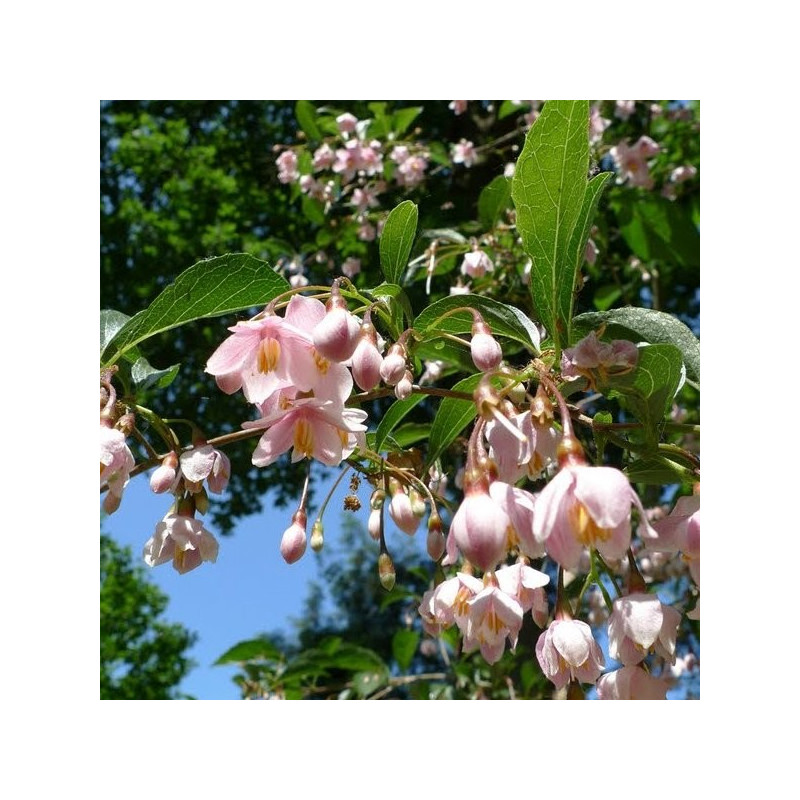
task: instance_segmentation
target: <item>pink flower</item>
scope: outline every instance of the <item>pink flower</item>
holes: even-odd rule
[[[278,158],[275,162],[279,169],[278,179],[282,183],[286,184],[298,179],[299,175],[297,168],[298,162],[296,152],[289,150],[285,150]]]
[[[336,159],[335,153],[327,143],[322,145],[314,152],[312,164],[314,171],[331,167]]]
[[[407,353],[405,348],[402,344],[395,343],[390,347],[386,357],[383,358],[380,370],[381,377],[387,385],[393,386],[403,379],[406,369],[406,359]]]
[[[611,121],[601,116],[598,106],[593,106],[590,113],[589,132],[589,139],[591,144],[597,144],[602,139],[604,131],[611,123]]]
[[[595,264],[599,253],[599,249],[593,240],[590,237],[587,242],[584,254],[585,261],[591,265]]]
[[[389,513],[398,528],[408,535],[414,535],[419,527],[421,516],[415,513],[410,497],[406,491],[402,486],[398,486],[394,492],[389,507]]]
[[[486,438],[490,445],[490,455],[497,467],[499,480],[513,485],[527,473],[536,439],[536,434],[533,427],[530,410],[519,414],[513,413],[506,417],[509,426],[502,425],[495,419],[490,420],[485,427]],[[509,428],[517,429],[522,436],[515,436]]]
[[[488,272],[493,271],[494,267],[493,263],[483,250],[475,250],[465,254],[461,267],[461,273],[474,278],[481,278]]]
[[[328,360],[340,363],[347,360],[352,356],[359,341],[359,335],[361,324],[359,319],[350,313],[340,296],[336,295],[338,302],[334,302],[334,295],[329,302],[325,316],[312,330],[312,340],[317,353]]]
[[[153,492],[159,494],[168,491],[174,491],[179,480],[179,473],[178,468],[179,462],[177,454],[173,451],[168,454],[162,461],[162,463],[152,474],[150,480],[150,487]]]
[[[489,488],[489,495],[501,510],[508,516],[509,524],[507,531],[507,543],[509,547],[516,547],[520,553],[530,558],[538,558],[544,556],[545,550],[542,544],[536,540],[533,534],[533,526],[535,498],[532,494],[516,486],[500,481],[493,481]]]
[[[598,377],[604,382],[609,375],[623,374],[632,370],[638,362],[639,352],[635,344],[626,340],[614,340],[610,343],[600,342],[595,331],[591,332],[573,347],[565,349],[562,354],[561,365],[562,377],[571,380],[584,376],[593,384]]]
[[[461,551],[465,558],[485,572],[493,569],[506,555],[508,548],[508,532],[511,522],[507,514],[492,498],[484,481],[479,481],[465,488],[465,498],[454,515],[447,539],[447,555],[443,563],[452,564],[456,561],[457,550]]]
[[[262,411],[267,414],[258,421],[242,423],[244,429],[266,428],[253,454],[252,463],[256,466],[266,466],[276,461],[279,456],[291,449],[293,462],[306,458],[314,458],[329,466],[336,466],[355,451],[357,447],[364,446],[364,439],[366,412],[354,409],[345,409],[334,401],[310,397],[291,401],[282,393],[277,402],[269,398],[262,406]]]
[[[635,112],[635,100],[616,100],[614,116],[623,121],[627,121],[630,116]]]
[[[641,593],[637,593],[615,599],[608,625],[609,655],[626,666],[630,666],[640,663],[652,648],[656,654],[674,664],[677,632],[681,617],[680,612],[668,605],[663,605],[656,595]]]
[[[305,511],[300,510],[293,515],[291,526],[283,534],[280,545],[280,552],[287,564],[292,564],[299,560],[305,552],[307,545],[307,536],[306,532],[307,518]]]
[[[462,138],[459,143],[453,145],[452,152],[452,160],[454,164],[463,163],[465,167],[470,167],[475,162],[476,156],[474,145],[472,142]]]
[[[697,172],[696,166],[688,165],[676,167],[670,174],[670,180],[674,183],[681,183],[687,181],[696,176]]]
[[[195,568],[205,561],[215,562],[218,554],[218,543],[212,534],[195,518],[174,513],[168,513],[156,527],[154,534],[144,546],[144,560],[150,566],[156,566],[172,560],[174,568],[182,575]]]
[[[653,152],[653,146],[658,147],[649,137],[643,137],[633,147],[629,146],[624,141],[611,148],[609,152],[619,172],[616,183],[623,183],[627,181],[630,185],[642,187],[648,189],[652,189],[654,184],[653,180],[649,173],[649,168],[647,160]],[[648,139],[643,144],[642,139]]]
[[[468,101],[464,100],[455,100],[450,102],[448,108],[453,111],[455,115],[459,115],[463,113],[467,110]]]
[[[518,601],[495,586],[490,584],[468,601],[467,625],[464,634],[463,647],[465,654],[479,648],[482,656],[490,664],[496,663],[504,653],[506,637],[513,651],[516,646],[524,615],[522,607]]]
[[[580,620],[554,620],[547,629],[539,636],[536,646],[536,656],[545,676],[555,684],[556,688],[561,689],[572,679],[584,683],[595,683],[602,672],[605,664],[602,652],[593,637],[589,626]]]
[[[424,180],[425,174],[428,164],[427,159],[422,155],[419,154],[406,157],[399,165],[395,175],[395,179],[399,185],[411,188],[416,186]]]
[[[377,345],[377,336],[374,326],[369,322],[364,322],[361,327],[360,336],[351,360],[351,370],[354,381],[363,391],[370,391],[378,386],[381,380],[381,368],[383,360]]]
[[[367,209],[377,207],[379,204],[374,192],[367,188],[355,188],[350,203],[356,207],[358,212],[362,215]]]
[[[126,443],[126,436],[122,431],[100,423],[100,484],[108,483],[108,492],[104,502],[104,507],[107,513],[113,513],[119,506],[123,491],[129,480],[130,474],[135,465],[135,460]]]
[[[194,493],[199,492],[203,481],[207,481],[209,489],[215,493],[222,493],[227,486],[231,472],[230,461],[226,455],[209,444],[191,448],[180,455],[180,468],[185,480],[187,490]]]
[[[651,676],[639,666],[626,666],[618,670],[607,673],[598,680],[596,686],[598,698],[602,700],[665,700],[668,688],[668,683],[664,678]]]
[[[577,572],[584,548],[595,548],[605,559],[618,560],[625,555],[631,540],[631,505],[635,505],[640,512],[639,534],[650,529],[641,502],[623,473],[612,467],[580,465],[568,465],[563,467],[538,496],[533,523],[533,532],[537,540],[544,543],[548,554],[566,569]]]
[[[548,614],[548,608],[546,594],[543,588],[551,581],[548,575],[532,568],[522,561],[513,565],[500,568],[496,571],[495,576],[502,591],[516,600],[521,606],[524,612],[531,610],[533,619],[540,628],[544,628],[547,622]]]
[[[355,131],[358,120],[352,113],[345,113],[336,117],[336,123],[341,133],[351,133]]]
[[[465,573],[458,573],[456,577],[444,581],[424,594],[419,609],[425,631],[431,635],[437,636],[443,630],[457,623],[462,631],[466,630],[469,610],[469,601],[484,589],[483,583],[478,579]]]
[[[665,518],[652,523],[651,527],[644,537],[647,551],[674,553],[679,551],[683,553],[683,558],[688,562],[691,576],[699,588],[700,582],[700,494],[679,497],[670,515]]]

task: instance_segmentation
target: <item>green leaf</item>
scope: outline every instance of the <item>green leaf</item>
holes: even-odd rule
[[[680,350],[687,372],[687,377],[696,383],[700,383],[700,341],[685,324],[670,314],[652,309],[628,307],[600,312],[588,312],[575,317],[573,337],[576,341],[602,325],[607,325],[603,338],[608,339],[612,338],[625,339],[635,342],[645,341],[651,344],[672,344]]]
[[[381,420],[377,428],[374,448],[376,452],[380,451],[386,438],[410,411],[425,399],[425,395],[419,394],[414,394],[402,400],[398,400],[393,404],[389,408]]]
[[[620,287],[615,284],[607,284],[599,287],[594,291],[593,302],[596,308],[601,311],[607,310],[613,303],[617,301],[622,294]],[[574,327],[577,321],[578,316],[573,319],[573,336],[574,334]]]
[[[240,642],[229,649],[215,661],[213,665],[219,665],[233,663],[241,663],[258,660],[279,661],[284,657],[281,651],[271,642],[264,637]]]
[[[502,212],[511,206],[511,180],[503,176],[497,176],[481,191],[478,201],[478,216],[481,223],[488,229],[493,229]]]
[[[427,465],[433,464],[445,450],[477,416],[477,409],[474,401],[449,397],[445,397],[440,404],[431,427],[427,457]],[[483,377],[483,372],[468,377],[458,382],[452,387],[453,391],[472,393],[477,388],[478,384]]]
[[[163,389],[170,385],[179,372],[180,364],[177,364],[162,370],[154,368],[145,358],[141,357],[132,365],[131,372],[131,376],[138,390],[146,390],[152,388],[156,388]]]
[[[429,436],[431,427],[430,423],[407,423],[398,427],[393,434],[393,438],[399,447],[404,450],[417,443],[425,439]]]
[[[645,440],[652,445],[657,441],[659,433],[658,426],[669,410],[682,377],[682,359],[681,352],[671,344],[657,344],[639,348],[639,358],[636,368],[628,374],[611,377],[605,382],[597,381],[597,389],[610,398],[618,397],[622,405],[630,410],[645,427]]]
[[[105,309],[100,311],[100,355],[102,355],[106,347],[114,338],[119,331],[128,321],[130,317],[118,311],[111,309]]]
[[[418,218],[418,210],[416,204],[408,200],[401,203],[391,211],[384,226],[380,240],[380,261],[386,281],[391,284],[398,284],[408,263],[409,257],[415,237]]]
[[[301,128],[312,141],[316,141],[321,139],[322,135],[316,121],[317,114],[316,109],[310,101],[304,100],[298,100],[295,106],[295,115]]]
[[[403,323],[404,315],[410,327],[413,322],[413,309],[406,293],[398,284],[383,283],[373,289],[362,292],[369,299],[383,299],[389,307],[389,313],[396,330],[392,331],[393,338],[397,338],[406,327]],[[373,311],[373,315],[381,313]]]
[[[593,427],[593,431],[598,457],[598,461],[602,463],[605,447],[608,438],[607,431],[601,428]],[[607,425],[613,423],[613,417],[608,411],[598,411],[592,421],[596,424]]]
[[[392,652],[395,660],[402,671],[406,672],[409,668],[416,652],[420,637],[420,632],[408,629],[399,629],[394,635],[392,639]]]
[[[178,276],[175,281],[163,290],[148,307],[131,318],[105,347],[104,365],[113,364],[125,353],[147,338],[195,320],[218,316],[264,305],[278,295],[290,289],[289,283],[265,262],[247,254],[230,254],[200,261]]]
[[[420,114],[424,109],[421,107],[411,107],[397,110],[392,116],[392,125],[394,132],[398,137],[402,135]]]
[[[303,195],[301,202],[301,206],[304,216],[310,221],[319,225],[324,225],[326,220],[324,209],[324,205],[318,200],[308,195]]]
[[[353,676],[353,688],[357,695],[362,698],[367,697],[388,684],[389,676],[388,670],[381,670],[360,672]]]
[[[694,483],[697,479],[696,473],[661,455],[656,455],[636,459],[623,470],[632,483],[637,483],[661,485],[679,483]]]
[[[585,259],[585,251],[592,224],[601,195],[608,181],[613,176],[609,171],[595,176],[587,185],[581,210],[575,225],[569,244],[568,251],[575,266],[575,276],[574,291],[577,293],[581,268]]]
[[[512,182],[512,195],[517,213],[517,226],[526,251],[532,260],[530,288],[534,307],[552,339],[557,353],[569,339],[577,265],[574,254],[576,224],[583,224],[589,162],[589,145],[588,141],[589,101],[548,101],[528,133]]]
[[[691,209],[684,209],[679,203],[654,195],[643,196],[630,192],[620,192],[611,204],[618,220],[620,232],[635,255],[644,261],[659,260],[687,268],[700,268],[700,237],[698,229],[692,220]]]
[[[505,100],[500,106],[498,112],[498,120],[502,120],[504,118],[513,114],[517,114],[528,109],[528,106],[508,100]]]
[[[479,311],[495,335],[504,336],[519,342],[529,349],[538,352],[540,343],[538,330],[531,320],[517,308],[486,297],[473,294],[444,297],[428,306],[416,319],[415,328],[427,338],[436,337],[442,333],[461,334],[471,333],[473,317],[469,311],[460,311],[440,319],[443,314],[458,308],[465,307],[474,308]]]

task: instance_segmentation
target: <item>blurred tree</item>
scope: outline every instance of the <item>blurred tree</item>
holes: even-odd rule
[[[185,652],[196,642],[196,636],[179,624],[169,624],[159,619],[167,606],[168,598],[159,588],[149,582],[142,567],[134,563],[130,548],[123,548],[107,536],[101,534],[101,576],[100,599],[101,623],[100,664],[100,699],[180,699],[175,689],[192,666]]]

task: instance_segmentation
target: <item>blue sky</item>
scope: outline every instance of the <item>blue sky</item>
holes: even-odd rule
[[[232,666],[211,666],[218,657],[237,642],[280,628],[291,633],[291,619],[300,617],[309,581],[317,577],[317,556],[310,548],[296,564],[286,565],[279,552],[279,542],[284,531],[290,524],[294,508],[276,509],[267,499],[264,513],[245,519],[230,537],[217,536],[220,546],[217,563],[206,563],[184,575],[177,574],[170,563],[147,569],[149,577],[171,598],[163,619],[180,623],[198,634],[198,641],[189,654],[197,664],[180,685],[180,690],[199,699],[239,699],[239,689],[231,680],[237,669]],[[120,509],[104,521],[104,530],[118,542],[132,547],[135,558],[140,559],[143,546],[170,505],[171,495],[154,495],[149,487],[149,475],[141,475],[132,479],[126,487]],[[348,491],[346,479],[338,486],[324,518],[326,542],[334,542],[339,532],[341,500]],[[362,509],[359,513],[365,524],[368,505],[367,489],[361,488]],[[321,501],[328,489],[329,484],[316,493]],[[309,513],[309,532],[314,516]],[[213,533],[213,523],[206,524]]]

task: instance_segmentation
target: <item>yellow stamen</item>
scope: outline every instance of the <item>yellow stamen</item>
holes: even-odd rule
[[[612,531],[599,527],[582,503],[576,501],[574,505],[569,509],[568,517],[577,538],[580,543],[586,546],[592,546],[597,542],[606,542],[611,536]]]
[[[330,362],[325,358],[323,356],[319,355],[315,348],[312,348],[312,351],[315,364],[319,372],[323,375],[327,374]]]
[[[280,358],[281,348],[279,340],[269,337],[262,340],[259,346],[257,361],[258,371],[265,374],[274,371],[278,364]]]
[[[294,450],[302,454],[306,457],[311,458],[313,454],[313,431],[307,419],[300,419],[297,423],[294,432]]]

